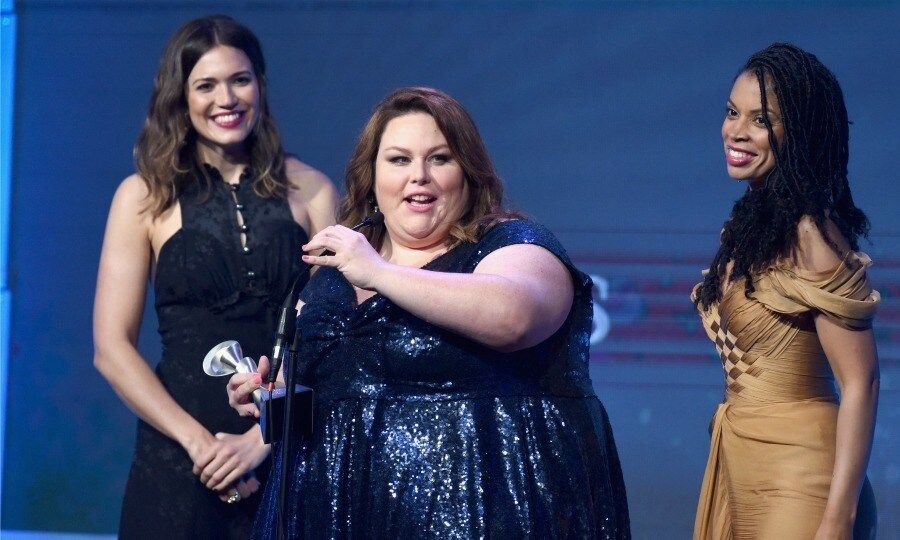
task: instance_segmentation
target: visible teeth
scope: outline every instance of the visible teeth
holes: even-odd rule
[[[429,202],[433,200],[433,197],[428,196],[424,195],[417,195],[409,197],[409,200],[420,203],[425,203]]]
[[[234,113],[230,114],[218,116],[214,119],[217,123],[221,123],[225,124],[230,123],[236,121],[240,117],[240,113]]]
[[[750,156],[750,154],[748,153],[729,148],[728,150],[728,154],[733,158],[738,159],[742,159]]]

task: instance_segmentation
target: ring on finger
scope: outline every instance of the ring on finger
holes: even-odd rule
[[[226,498],[226,503],[230,504],[234,504],[238,502],[242,499],[240,492],[236,489],[232,489],[229,493],[227,500]]]

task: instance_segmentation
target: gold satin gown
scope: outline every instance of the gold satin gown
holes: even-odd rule
[[[700,313],[703,325],[722,358],[726,382],[725,400],[717,408],[711,424],[711,444],[694,527],[694,540],[745,539],[812,539],[824,513],[834,465],[838,400],[832,372],[815,331],[813,316],[819,312],[851,329],[869,329],[880,295],[871,289],[865,272],[872,260],[863,253],[850,253],[831,271],[811,272],[780,264],[753,278],[755,291],[748,299],[742,279],[730,284],[719,303]],[[857,538],[874,536],[875,510],[871,488],[866,480],[857,513]]]

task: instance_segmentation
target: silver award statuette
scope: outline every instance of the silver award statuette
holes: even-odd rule
[[[203,370],[208,375],[216,377],[228,376],[234,373],[256,373],[258,368],[254,360],[244,356],[240,344],[234,340],[227,340],[213,347],[207,354],[203,361]],[[282,432],[279,428],[284,424],[286,388],[282,386],[274,389],[271,393],[265,388],[259,388],[253,391],[253,400],[260,413],[259,421],[264,443],[271,443],[281,440]],[[312,433],[314,393],[313,389],[296,383],[294,389],[294,404],[291,411],[296,411],[291,417],[291,433],[307,437]],[[267,407],[267,401],[271,407]]]
[[[240,344],[234,340],[229,340],[218,344],[208,352],[203,361],[203,370],[208,375],[216,377],[229,376],[236,372],[252,374],[257,372],[257,366],[254,360],[243,355]],[[260,411],[265,400],[269,398],[268,391],[262,387],[253,391],[253,400]]]

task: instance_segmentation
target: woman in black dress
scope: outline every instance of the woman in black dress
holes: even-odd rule
[[[276,466],[272,476],[289,475],[287,508],[290,538],[628,538],[629,522],[622,475],[607,415],[594,393],[587,370],[591,312],[591,280],[574,266],[550,231],[503,209],[501,184],[471,117],[455,100],[441,92],[423,87],[397,90],[380,103],[364,129],[349,165],[340,221],[350,226],[372,212],[383,212],[384,222],[362,235],[343,226],[327,227],[303,247],[308,252],[331,251],[333,256],[304,256],[305,261],[319,267],[302,295],[298,327],[303,338],[297,380],[317,390],[314,431],[309,439],[296,444],[287,473]],[[281,522],[276,515],[277,481],[267,486],[253,536],[268,539]],[[229,385],[230,400],[242,414],[257,414],[247,396],[259,385],[260,375],[234,375]],[[269,364],[262,358],[261,374]]]
[[[194,20],[181,27],[169,41],[159,67],[147,117],[135,149],[138,172],[123,180],[112,201],[100,263],[94,315],[95,365],[139,418],[136,448],[125,494],[119,533],[121,538],[246,538],[259,500],[260,479],[253,472],[269,454],[256,425],[232,412],[224,396],[224,381],[205,376],[200,363],[210,347],[226,339],[238,339],[248,354],[259,355],[269,348],[274,330],[274,315],[300,263],[298,248],[311,235],[332,224],[336,203],[335,190],[324,175],[284,153],[275,124],[267,109],[265,64],[257,38],[246,28],[224,15]],[[163,354],[154,372],[135,348],[143,310],[147,281],[152,274]]]

